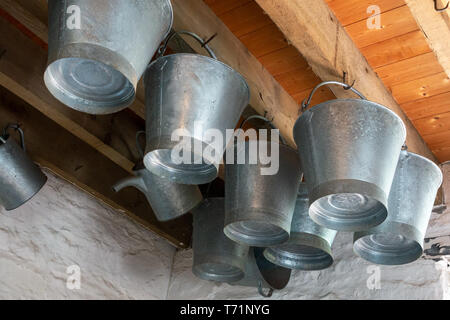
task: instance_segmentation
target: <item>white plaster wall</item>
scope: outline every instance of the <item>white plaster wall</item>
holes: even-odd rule
[[[45,170],[49,180],[38,195],[19,209],[9,212],[0,209],[0,299],[166,299],[173,257],[175,249],[166,242],[126,217],[104,205],[89,195]],[[66,289],[66,268],[72,265],[79,265],[81,269],[81,290]]]

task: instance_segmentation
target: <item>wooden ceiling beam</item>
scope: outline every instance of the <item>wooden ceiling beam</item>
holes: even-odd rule
[[[430,46],[436,55],[447,76],[450,77],[450,8],[441,12],[436,11],[434,5],[434,1],[414,0],[405,0],[407,5],[420,28],[424,34]],[[447,1],[438,0],[438,8],[442,8],[449,2]]]
[[[295,46],[306,59],[316,74],[323,80],[333,80],[342,81],[344,72],[348,75],[348,82],[356,81],[355,87],[363,93],[370,100],[382,104],[397,113],[405,123],[408,132],[407,143],[410,150],[435,161],[435,157],[393,97],[373,70],[328,6],[323,0],[318,0],[312,5],[310,0],[255,0],[262,7],[284,34],[291,44]],[[351,92],[337,88],[331,88],[338,98],[344,98],[355,97]]]

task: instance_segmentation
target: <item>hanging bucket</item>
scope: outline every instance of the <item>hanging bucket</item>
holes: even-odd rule
[[[302,183],[300,187],[292,223],[290,238],[288,242],[280,246],[265,249],[264,255],[267,260],[275,264],[286,268],[304,270],[320,270],[325,269],[331,266],[333,262],[333,258],[331,252],[331,247],[337,233],[337,231],[322,227],[315,223],[309,216],[309,202],[306,184]]]
[[[159,177],[153,174],[145,168],[141,160],[133,169],[135,176],[120,181],[112,187],[116,193],[127,187],[135,187],[145,195],[158,220],[163,222],[175,219],[189,212],[200,203],[203,199],[202,195],[198,186],[185,185],[177,184]],[[138,151],[142,157],[143,153],[140,147],[138,141],[137,142]],[[146,133],[142,131],[137,133],[136,138],[138,140],[140,133]]]
[[[108,114],[120,111],[128,106],[134,101],[137,84],[158,47],[171,30],[173,14],[170,0],[149,0],[145,1],[133,0],[75,0],[69,1],[49,0],[49,47],[48,66],[44,77],[47,88],[61,102],[74,109],[91,114]]]
[[[264,297],[271,297],[274,290],[281,290],[285,288],[289,282],[291,275],[291,269],[281,267],[272,263],[265,259],[263,254],[264,248],[250,248],[247,259],[245,269],[245,275],[243,279],[237,282],[231,283],[229,284],[233,285],[258,288],[259,293]]]
[[[223,233],[224,209],[224,198],[208,198],[193,211],[194,222],[193,237],[193,251],[194,255],[193,272],[197,277],[206,280],[225,282],[233,282],[241,280],[244,276],[244,271],[249,249],[247,246],[240,245],[227,238]]]
[[[25,149],[24,134],[18,125],[10,125],[4,129],[3,134],[0,138],[0,161],[1,165],[0,176],[0,204],[8,211],[18,208],[32,198],[45,185],[47,178],[40,169],[28,156]],[[21,147],[8,135],[8,130],[14,128],[20,133],[21,141]]]
[[[207,45],[197,35],[184,31],[178,33],[189,34],[202,43],[213,58],[203,56],[195,54],[174,54],[160,57],[150,65],[145,76],[147,120],[147,142],[146,155],[144,161],[146,167],[155,174],[178,183],[189,184],[204,184],[212,181],[217,177],[219,164],[228,141],[223,141],[226,136],[226,129],[234,129],[244,109],[249,104],[249,89],[243,77],[228,66],[215,59],[215,55]],[[218,139],[224,143],[219,145],[210,142],[209,133],[219,133],[223,136]],[[177,149],[182,141],[187,143],[191,148]],[[171,135],[179,132],[180,141],[175,141]],[[161,54],[166,50],[162,49]]]
[[[354,251],[364,259],[377,264],[388,265],[399,265],[412,262],[421,257],[423,250],[424,238],[438,189],[442,182],[442,172],[432,161],[413,153],[402,151],[389,197],[388,208],[388,218],[380,225],[367,231],[354,233]]]
[[[317,89],[326,84],[339,84],[358,94],[363,99],[340,99],[324,102],[304,112],[295,123],[294,130],[294,138],[299,150],[310,199],[310,217],[317,223],[330,229],[345,231],[359,231],[366,230],[383,222],[387,215],[387,200],[401,149],[406,137],[406,129],[401,119],[392,111],[376,103],[368,101],[356,90],[342,83],[332,81],[322,83],[315,88],[303,108],[306,109]]]
[[[236,158],[243,157],[241,153],[245,153],[245,164],[226,164],[225,171],[226,178],[225,193],[226,206],[225,210],[226,214],[224,231],[227,236],[234,241],[256,247],[265,247],[279,245],[285,243],[289,238],[298,189],[302,173],[299,158],[297,152],[287,146],[273,142],[268,145],[279,149],[279,168],[277,174],[263,175],[261,169],[269,167],[258,159],[256,164],[250,164],[248,151],[256,149],[251,145],[259,142],[254,140],[236,144],[235,153]]]

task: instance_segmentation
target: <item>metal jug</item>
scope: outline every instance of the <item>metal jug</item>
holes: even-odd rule
[[[218,174],[218,167],[226,146],[231,138],[227,136],[227,129],[234,129],[244,109],[249,104],[249,88],[244,78],[230,67],[217,60],[214,54],[204,41],[193,33],[183,31],[179,34],[188,34],[200,42],[208,51],[212,58],[194,54],[180,53],[160,57],[149,66],[145,76],[147,124],[147,144],[144,162],[146,167],[155,174],[178,183],[187,184],[205,184],[215,179]],[[210,141],[210,133],[220,133],[222,142],[220,146]],[[161,56],[170,38],[169,36],[160,52]],[[177,149],[183,141],[187,147],[182,150]],[[179,155],[181,159],[174,159],[174,154]],[[178,137],[173,136],[176,132]],[[176,141],[179,137],[181,141]]]
[[[224,208],[225,204],[223,198],[210,198],[205,200],[202,204],[193,210],[194,223],[193,234],[193,246],[194,260],[192,269],[194,274],[201,279],[224,282],[233,282],[241,280],[244,276],[244,271],[249,249],[247,246],[241,245],[234,242],[229,239],[223,234],[224,218]]]
[[[26,152],[24,137],[23,131],[16,125],[9,125],[3,130],[3,134],[0,138],[0,162],[1,166],[0,173],[0,204],[8,211],[18,208],[32,198],[45,185],[47,178],[40,169],[28,156]],[[21,143],[21,148],[9,135],[7,130],[14,129],[20,133]]]
[[[155,214],[156,218],[160,221],[167,221],[175,219],[187,213],[201,202],[203,198],[198,186],[176,184],[168,180],[163,179],[153,174],[145,168],[141,160],[133,169],[135,176],[120,181],[112,187],[116,193],[126,187],[135,187],[145,195]],[[137,140],[137,151],[142,155],[143,153],[139,145]],[[137,132],[136,139],[138,140],[140,134],[145,132]]]
[[[290,239],[287,243],[280,246],[265,248],[264,255],[267,260],[275,264],[286,268],[304,270],[321,270],[330,267],[334,261],[331,252],[331,247],[337,233],[337,231],[325,228],[315,223],[309,216],[309,202],[306,184],[302,183],[300,186],[291,227]]]
[[[284,268],[280,266],[273,264],[264,258],[263,251],[264,253],[264,248],[250,248],[245,267],[245,275],[243,279],[239,281],[229,284],[233,285],[258,288],[258,292],[264,297],[271,297],[274,290],[280,290],[285,288],[289,282],[291,275],[291,269]],[[268,288],[268,292],[263,291]]]
[[[294,212],[298,188],[302,174],[300,160],[296,151],[287,146],[273,142],[268,144],[273,148],[279,148],[279,171],[273,175],[262,175],[261,169],[268,166],[258,159],[256,164],[250,164],[249,151],[253,148],[251,144],[258,142],[254,140],[236,144],[235,149],[235,157],[239,158],[241,153],[245,153],[245,164],[226,164],[225,169],[226,183],[225,187],[226,215],[224,232],[231,239],[240,243],[256,247],[268,247],[282,244],[288,240],[291,227],[292,217]]]
[[[296,122],[293,133],[300,155],[310,198],[310,216],[316,223],[330,229],[346,231],[363,231],[380,224],[386,219],[388,198],[401,148],[406,139],[406,129],[401,119],[389,109],[376,103],[365,100],[364,96],[352,87],[342,83],[330,81],[318,85],[312,92],[308,100],[303,105],[304,112]],[[326,84],[337,84],[349,89],[358,94],[362,99],[340,99],[328,101],[306,110],[316,90]]]
[[[367,231],[354,233],[354,251],[364,259],[377,264],[388,265],[399,265],[412,262],[420,258],[423,252],[424,239],[435,199],[443,178],[441,170],[435,163],[419,155],[405,151],[401,152],[394,180],[389,197],[388,208],[388,218],[380,225]]]
[[[74,109],[91,114],[108,114],[120,111],[128,106],[134,101],[137,84],[158,47],[172,29],[173,13],[170,0],[94,0],[73,0],[69,1],[49,0],[49,44],[48,65],[44,78],[48,90],[61,102]]]

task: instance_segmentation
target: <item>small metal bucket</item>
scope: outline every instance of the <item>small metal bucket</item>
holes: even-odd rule
[[[153,174],[145,168],[141,160],[133,169],[135,176],[123,179],[113,186],[113,191],[118,192],[126,187],[135,187],[145,195],[158,220],[163,222],[175,219],[187,213],[202,201],[203,197],[198,186],[186,185],[177,184],[159,177]],[[141,131],[136,134],[136,143],[139,154],[142,156],[143,152],[139,144],[139,138],[140,134],[145,134],[145,132]]]
[[[0,174],[0,204],[8,211],[18,208],[32,198],[45,185],[47,178],[40,169],[28,156],[26,152],[23,131],[16,125],[9,125],[4,131],[2,136],[0,136],[0,161],[1,165]],[[7,131],[11,128],[15,128],[20,134],[21,140],[21,147],[9,136]]]
[[[224,209],[225,204],[223,198],[209,198],[193,210],[194,225],[193,234],[193,250],[194,258],[192,271],[200,279],[224,282],[233,282],[241,280],[244,276],[245,266],[249,249],[248,247],[236,243],[227,238],[223,233]]]
[[[285,288],[289,282],[291,275],[291,269],[285,268],[274,264],[265,259],[263,254],[264,250],[263,248],[250,248],[245,267],[245,275],[243,279],[237,282],[231,283],[229,284],[233,285],[258,288],[260,294],[265,297],[271,297],[274,290],[281,290]],[[269,289],[268,292],[264,292],[264,289]]]
[[[306,184],[302,183],[300,187],[292,223],[290,238],[288,242],[280,246],[265,249],[264,254],[266,259],[275,264],[286,268],[304,270],[320,270],[325,269],[331,266],[333,262],[333,258],[331,252],[331,247],[337,233],[337,231],[322,227],[315,223],[309,216],[309,202]]]
[[[368,101],[355,89],[348,87],[364,99],[340,99],[324,102],[304,112],[297,121],[294,127],[294,138],[299,150],[310,199],[310,216],[316,223],[331,229],[345,231],[363,231],[380,224],[386,219],[388,197],[402,145],[406,137],[406,129],[401,119],[392,111],[376,103]],[[303,105],[305,111],[316,89],[326,84],[338,84],[347,88],[345,84],[337,82],[324,82],[316,87],[312,92],[307,103]]]
[[[258,141],[248,141],[235,146],[235,157],[239,158],[241,153],[245,152],[245,164],[226,164],[225,168],[226,182],[225,188],[226,212],[225,227],[224,231],[227,236],[234,241],[256,247],[268,247],[282,244],[288,240],[299,186],[302,173],[298,153],[287,146],[273,142],[268,146],[279,147],[279,171],[273,175],[263,175],[260,169],[269,167],[258,159],[256,164],[249,164],[249,151],[253,148],[251,144]]]
[[[389,197],[388,208],[388,218],[380,225],[367,231],[354,233],[354,251],[364,259],[377,264],[388,265],[399,265],[412,262],[420,258],[423,252],[424,239],[435,199],[438,189],[442,182],[442,173],[437,165],[424,157],[406,151],[402,151]]]
[[[134,101],[137,84],[158,47],[171,30],[173,14],[170,0],[94,0],[75,0],[69,1],[49,0],[49,45],[48,66],[44,77],[47,88],[61,102],[74,109],[91,114],[110,114],[124,109]]]
[[[179,32],[191,35],[202,43],[213,58],[203,56],[195,54],[174,54],[160,57],[150,65],[145,76],[147,123],[147,140],[146,155],[144,159],[145,166],[155,174],[178,183],[189,184],[204,184],[210,182],[216,178],[218,173],[218,167],[227,144],[231,138],[226,136],[226,129],[234,129],[244,109],[249,104],[249,89],[244,78],[230,67],[215,59],[215,56],[205,43],[196,35],[188,32]],[[220,133],[223,144],[219,146],[210,141],[209,133]],[[176,151],[182,140],[190,146],[190,150],[186,148]],[[180,141],[176,141],[172,135],[178,131]],[[180,156],[180,159],[173,159],[173,152]]]

